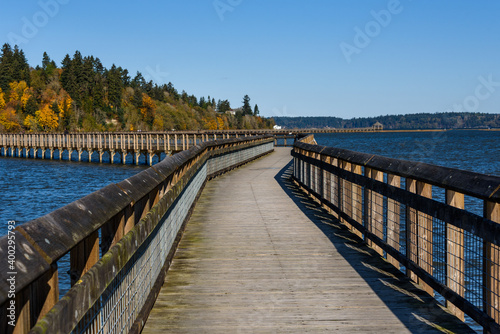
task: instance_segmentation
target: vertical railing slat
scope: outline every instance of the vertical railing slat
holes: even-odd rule
[[[491,316],[498,324],[500,321],[500,247],[485,241],[484,248],[484,303],[484,308],[488,315]],[[484,201],[484,217],[500,224],[500,203],[496,203],[488,201]]]
[[[465,277],[464,248],[464,230],[450,224],[446,223],[446,285],[461,296],[464,296],[465,290]],[[464,194],[450,190],[446,190],[445,197],[446,203],[451,206],[464,209]],[[463,321],[464,319],[464,312],[455,306],[451,301],[447,300],[446,304],[451,313],[453,314]]]

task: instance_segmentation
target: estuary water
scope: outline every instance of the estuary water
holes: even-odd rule
[[[16,226],[49,213],[110,184],[119,182],[145,169],[146,166],[125,165],[117,164],[103,164],[83,162],[75,162],[18,158],[0,157],[0,236],[7,234],[9,221],[15,221]],[[61,297],[70,289],[69,267],[69,254],[58,261],[60,292]]]
[[[6,225],[9,220],[14,220],[18,225],[51,212],[110,184],[119,182],[143,170],[146,166],[125,165],[117,164],[103,164],[83,162],[74,162],[18,158],[0,157],[0,236],[7,233]]]
[[[424,162],[436,165],[467,170],[475,172],[500,176],[500,131],[462,130],[450,130],[448,131],[396,132],[360,133],[316,134],[315,137],[318,144],[389,157],[399,159]]]
[[[396,132],[357,133],[316,134],[315,138],[318,144],[399,159],[421,162],[485,174],[500,176],[500,131],[464,130],[451,130],[447,131]],[[483,205],[481,201],[465,196],[466,209],[482,216]],[[444,191],[433,186],[433,198],[444,202]]]

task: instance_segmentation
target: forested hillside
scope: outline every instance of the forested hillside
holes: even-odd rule
[[[93,56],[82,56],[78,50],[72,56],[66,55],[60,66],[44,52],[41,66],[31,67],[28,63],[24,54],[16,45],[13,49],[9,44],[3,44],[0,55],[0,132],[39,131],[93,131],[180,130],[247,129],[270,128],[274,125],[273,120],[259,117],[257,104],[252,110],[249,97],[245,95],[241,106],[235,110],[234,114],[227,112],[232,109],[228,100],[216,100],[212,97],[196,97],[183,91],[179,93],[172,83],[160,85],[146,80],[139,71],[133,78],[127,70],[113,64],[109,69],[105,68],[99,59]]]
[[[393,115],[365,118],[342,119],[335,117],[274,117],[276,124],[290,129],[295,128],[323,128],[327,127],[336,128],[358,128],[371,127],[374,123],[379,122],[383,125],[385,130],[404,130],[427,129],[452,129],[475,128],[500,128],[500,114],[473,113],[461,112],[448,112],[431,114],[425,113],[401,115]]]

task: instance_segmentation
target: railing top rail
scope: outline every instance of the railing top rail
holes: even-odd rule
[[[212,147],[231,145],[244,146],[254,141],[265,143],[274,141],[272,136],[254,136],[252,137],[236,138],[206,142],[193,146],[189,149],[178,153],[166,158],[157,164],[119,183],[109,185],[48,214],[20,225],[14,230],[16,243],[19,253],[16,257],[16,267],[19,273],[16,283],[16,293],[50,269],[51,264],[55,263],[64,255],[130,204],[139,200],[145,196],[175,171]],[[0,256],[7,257],[8,235],[0,237]],[[3,261],[0,265],[0,280],[5,282],[8,277],[8,261]],[[8,299],[8,285],[0,285],[0,306]]]
[[[294,144],[294,147],[308,151],[343,160],[352,163],[407,178],[413,179],[482,199],[493,202],[500,203],[500,176],[482,174],[458,169],[439,166],[421,162],[417,162],[397,159],[343,149],[304,143],[299,141]]]

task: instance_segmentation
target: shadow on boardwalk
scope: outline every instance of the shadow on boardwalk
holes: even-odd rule
[[[446,308],[422,290],[401,272],[379,256],[374,250],[369,247],[357,236],[350,231],[334,217],[304,193],[291,179],[293,167],[291,162],[277,174],[275,178],[284,191],[296,204],[300,209],[329,239],[341,255],[366,282],[377,295],[412,333],[442,332],[447,333],[476,333],[454,316],[447,312]]]

